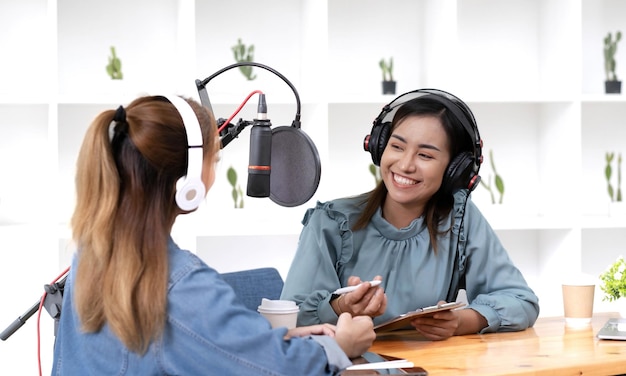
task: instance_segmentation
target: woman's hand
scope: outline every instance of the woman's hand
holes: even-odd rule
[[[488,325],[487,320],[475,310],[467,308],[467,309],[448,310],[436,312],[431,315],[418,317],[411,321],[411,325],[421,334],[428,339],[433,340],[443,340],[455,335],[461,335],[473,333],[477,333]],[[440,301],[438,304],[447,303],[444,301]]]
[[[352,292],[341,295],[339,298],[332,300],[331,305],[338,316],[345,312],[349,313],[353,316],[359,316],[363,315],[373,317],[382,315],[385,311],[387,303],[387,298],[382,287],[372,287],[367,283],[364,284]],[[361,279],[355,276],[351,276],[348,281],[348,286],[355,286],[362,283]],[[382,280],[382,276],[376,276],[373,280]]]
[[[414,326],[417,331],[429,340],[443,340],[455,335],[455,333],[460,324],[460,318],[456,311],[450,310],[434,312],[432,315],[421,316],[411,321],[411,325]]]
[[[292,337],[302,337],[312,335],[326,335],[331,337],[335,337],[336,326],[331,324],[321,324],[315,325],[301,327],[297,327],[289,330],[288,331],[283,339],[288,339]]]
[[[373,327],[373,322],[370,316],[359,316],[353,317],[348,313],[344,313],[339,316],[335,331],[335,339],[339,345],[349,358],[354,358],[360,356],[369,349],[376,337]]]

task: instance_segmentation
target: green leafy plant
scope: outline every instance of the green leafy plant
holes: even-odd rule
[[[622,158],[621,153],[618,154],[617,163],[617,179],[616,190],[613,186],[611,182],[613,173],[612,164],[615,155],[614,152],[606,152],[605,155],[606,167],[605,165],[604,173],[607,184],[607,188],[608,194],[612,202],[616,201],[618,202],[622,202],[621,181],[621,170]]]
[[[108,57],[108,65],[106,66],[106,70],[109,75],[111,79],[118,80],[123,79],[123,74],[121,69],[122,67],[121,60],[117,57],[115,47],[111,46],[110,48],[111,56]]]
[[[373,176],[375,180],[375,184],[378,185],[382,179],[380,174],[380,170],[379,167],[378,167],[372,163],[369,166],[369,171]]]
[[[240,63],[243,62],[252,62],[254,59],[254,45],[252,44],[247,47],[242,41],[240,37],[237,43],[232,49],[236,62]],[[239,66],[239,69],[244,76],[249,80],[253,80],[257,77],[252,73],[252,66]]]
[[[615,56],[617,48],[617,45],[620,40],[622,35],[620,31],[617,31],[614,40],[610,31],[604,39],[604,64],[606,76],[606,81],[618,81],[615,70],[616,66]]]
[[[502,204],[503,200],[504,188],[504,184],[503,179],[498,173],[496,169],[493,154],[493,150],[490,149],[489,154],[490,165],[494,175],[494,182],[495,188],[499,194],[498,204]],[[489,174],[486,182],[485,179],[481,179],[480,183],[483,187],[487,189],[490,194],[492,203],[493,204],[497,203],[495,197],[491,180],[492,176]]]
[[[234,204],[234,208],[243,208],[244,206],[243,197],[243,193],[240,186],[237,182],[237,174],[234,168],[230,166],[227,171],[227,179],[232,187],[232,192],[231,190],[232,197]]]
[[[390,57],[388,63],[386,62],[384,58],[380,60],[379,65],[382,71],[382,80],[385,81],[393,81],[393,57]]]
[[[603,301],[614,301],[626,296],[626,262],[621,255],[600,275],[601,284],[600,287],[604,294]]]

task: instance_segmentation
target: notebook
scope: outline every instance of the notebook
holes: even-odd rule
[[[600,330],[597,334],[597,337],[601,339],[618,340],[626,340],[626,319],[614,318],[610,318]]]

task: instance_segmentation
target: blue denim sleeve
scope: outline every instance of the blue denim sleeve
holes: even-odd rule
[[[164,332],[161,361],[167,374],[205,374],[209,371],[213,374],[315,375],[332,375],[345,365],[344,353],[338,346],[324,340],[319,341],[309,337],[295,337],[285,340],[286,328],[272,329],[268,321],[256,312],[248,309],[240,303],[231,287],[219,277],[218,273],[204,264],[198,259],[195,265],[181,268],[173,272],[173,279],[178,279],[172,286],[168,295],[170,302],[167,330]],[[192,259],[197,256],[189,255]]]
[[[327,336],[316,335],[310,337],[320,344],[323,348],[326,354],[328,361],[331,366],[331,370],[337,372],[343,370],[352,364],[352,363],[339,346],[335,340]]]

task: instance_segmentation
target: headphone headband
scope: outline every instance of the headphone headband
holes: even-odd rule
[[[482,143],[474,115],[467,105],[459,98],[452,94],[442,90],[425,88],[427,89],[419,89],[402,94],[397,97],[388,104],[384,106],[381,112],[376,119],[375,122],[382,124],[387,121],[391,122],[398,108],[405,103],[416,98],[430,94],[429,98],[437,101],[444,105],[449,110],[450,110],[459,121],[473,140],[474,157],[476,158],[475,172],[477,175],[482,159]]]
[[[472,140],[472,153],[463,153],[451,162],[446,175],[452,175],[447,179],[453,183],[466,173],[467,168],[471,168],[470,179],[466,186],[471,190],[477,186],[480,179],[478,174],[482,160],[482,143],[474,115],[467,105],[459,98],[448,92],[437,89],[419,89],[402,94],[383,107],[381,112],[374,121],[371,133],[364,139],[364,147],[366,151],[370,152],[375,165],[380,165],[380,161],[391,132],[391,124],[396,112],[402,105],[411,100],[426,96],[442,104],[461,124]]]
[[[196,115],[193,109],[189,103],[181,97],[174,95],[162,95],[176,108],[182,119],[187,138],[187,170],[184,176],[179,179],[176,185],[176,202],[179,207],[184,210],[189,211],[196,209],[204,198],[206,189],[202,181],[203,151],[203,144],[201,128]]]

